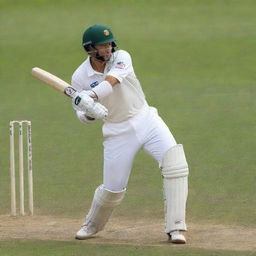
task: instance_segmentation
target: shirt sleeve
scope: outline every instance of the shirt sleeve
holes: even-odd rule
[[[78,80],[75,75],[76,74],[74,74],[71,79],[71,83],[72,87],[73,87],[79,92],[81,92],[83,89],[81,85],[78,81]]]
[[[117,53],[117,55],[115,58],[110,70],[107,74],[107,76],[112,76],[114,77],[121,83],[126,76],[132,72],[133,72],[132,62],[131,57],[129,53],[123,50],[119,50]]]

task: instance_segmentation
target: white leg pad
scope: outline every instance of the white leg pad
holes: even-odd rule
[[[183,148],[184,147],[180,144],[169,149],[165,154],[162,163],[163,188],[165,204],[165,232],[168,233],[174,230],[187,230],[186,224],[185,222],[186,204],[188,192],[188,176],[189,172],[188,167]]]
[[[93,230],[95,234],[96,233],[104,229],[105,226],[115,207],[120,204],[123,199],[125,194],[125,190],[119,192],[115,192],[107,190],[102,186],[104,185],[100,185],[96,190],[94,196],[90,210],[86,217],[85,221],[83,225],[88,227],[87,228],[91,230]]]

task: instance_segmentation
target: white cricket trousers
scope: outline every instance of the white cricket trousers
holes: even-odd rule
[[[121,191],[126,188],[132,167],[134,158],[137,152],[142,149],[154,158],[158,162],[160,167],[165,152],[170,148],[177,144],[169,129],[159,115],[156,109],[147,105],[146,105],[138,114],[126,121],[119,123],[104,123],[102,130],[103,130],[103,135],[105,139],[103,144],[104,146],[104,166],[103,183],[105,188],[111,191]]]

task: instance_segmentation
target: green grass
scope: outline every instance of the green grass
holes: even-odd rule
[[[183,256],[187,255],[192,256],[204,255],[205,256],[252,256],[251,252],[227,251],[219,251],[221,250],[210,251],[201,249],[187,248],[181,248],[173,246],[172,248],[166,247],[142,247],[114,245],[98,245],[86,244],[78,242],[60,242],[38,241],[27,241],[19,242],[15,241],[9,242],[1,242],[1,246],[0,250],[1,256],[8,256],[12,255],[21,256],[40,256],[44,255],[51,256],[51,255],[58,256],[88,256],[86,255],[103,256],[117,255],[128,256],[156,256],[154,255],[163,256],[168,255]]]
[[[182,1],[152,0],[66,1],[12,1],[0,0],[1,42],[0,82],[2,90],[0,96],[0,214],[8,214],[10,209],[9,176],[9,147],[8,124],[11,119],[27,119],[32,121],[35,212],[39,214],[72,217],[81,217],[89,206],[95,187],[102,182],[102,149],[101,122],[86,127],[77,121],[69,101],[59,94],[31,77],[30,72],[32,67],[39,66],[68,81],[76,68],[86,57],[81,46],[81,38],[84,28],[94,23],[104,23],[112,27],[120,48],[128,50],[132,54],[134,67],[150,104],[156,106],[178,141],[184,144],[190,168],[190,180],[188,207],[188,222],[202,222],[221,223],[232,225],[255,226],[255,153],[256,79],[255,67],[256,51],[255,13],[256,3],[248,0],[204,1],[197,0]],[[127,217],[139,216],[163,216],[163,209],[161,179],[157,164],[142,151],[136,158],[126,198],[114,214]],[[140,249],[149,255],[154,248],[119,247],[128,253],[131,249],[134,256]],[[32,244],[28,242],[19,242],[17,247],[31,248]],[[70,244],[66,245],[71,251],[75,246],[79,246],[78,253],[82,251],[82,244]],[[227,252],[222,254],[203,252],[202,255],[232,255]],[[164,255],[165,249],[157,248],[159,255]],[[65,246],[65,242],[56,244],[56,248]],[[87,245],[92,250],[97,251],[93,245]],[[11,246],[11,242],[5,242],[6,247]],[[47,247],[47,242],[43,242],[42,247]],[[110,251],[114,248],[106,246]]]

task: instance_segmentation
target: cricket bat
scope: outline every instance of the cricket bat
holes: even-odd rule
[[[54,89],[72,98],[73,98],[74,95],[76,91],[76,89],[66,82],[58,77],[40,68],[36,67],[32,68],[32,76],[33,76],[38,79],[47,84]]]

